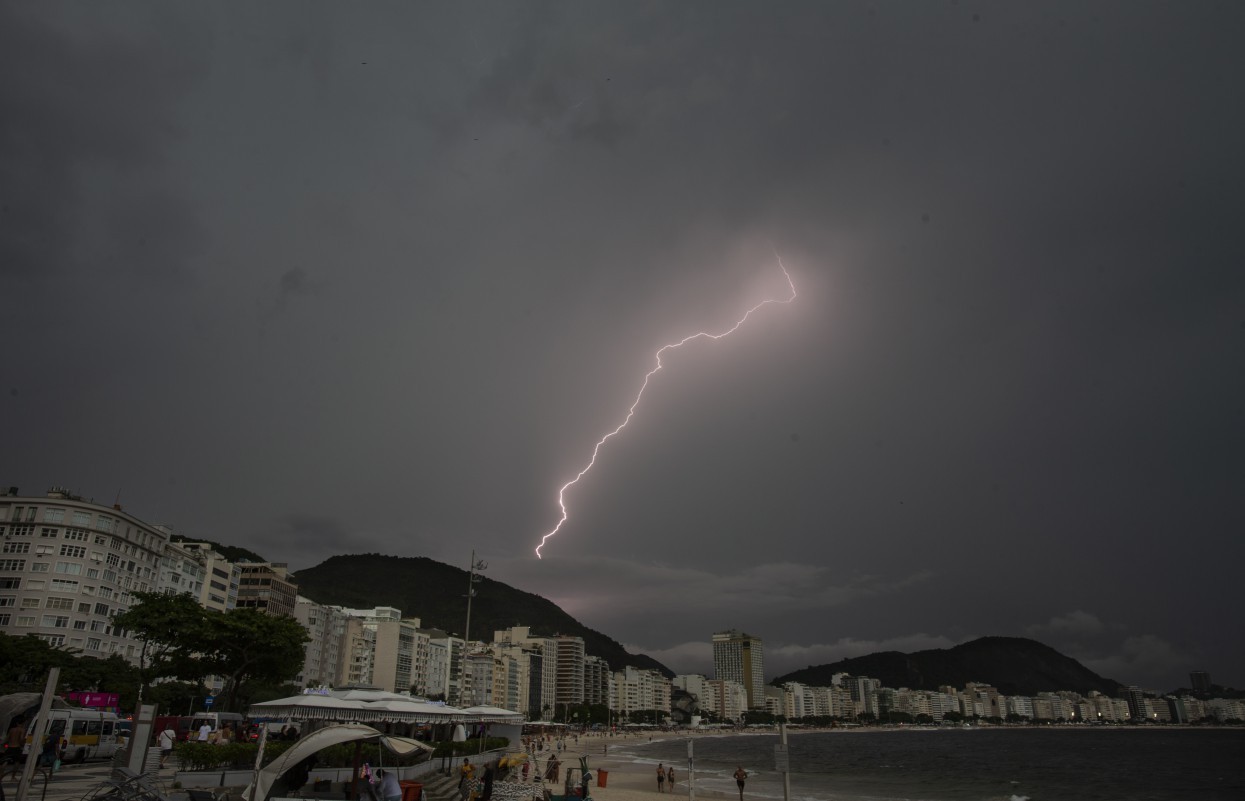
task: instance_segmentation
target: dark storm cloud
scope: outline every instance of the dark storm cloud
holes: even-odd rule
[[[1116,679],[1173,686],[1189,668],[1245,672],[1245,654],[1196,609],[1234,607],[1228,583],[1205,582],[1206,570],[1239,557],[1245,475],[1245,244],[1239,236],[1245,117],[1236,96],[1243,14],[1236,4],[991,4],[844,3],[393,6],[369,15],[335,4],[178,7],[155,16],[82,7],[4,7],[2,117],[0,270],[32,288],[1,322],[6,341],[26,343],[7,372],[8,483],[127,489],[127,508],[188,530],[241,531],[260,553],[299,567],[345,550],[424,555],[463,565],[473,547],[494,564],[493,576],[555,598],[608,634],[700,669],[711,630],[748,627],[791,668],[883,647],[944,647],[981,634],[1030,635],[1063,648]],[[556,489],[584,466],[595,441],[622,420],[657,347],[699,330],[722,330],[759,299],[782,290],[776,247],[801,292],[791,307],[768,308],[730,338],[672,353],[625,431],[568,497],[572,517],[539,563],[531,549],[557,519]],[[42,353],[73,354],[55,366]]]
[[[163,30],[171,39],[142,23],[135,28],[104,24],[93,30],[80,29],[29,7],[7,5],[0,12],[0,69],[8,78],[0,84],[0,103],[6,111],[0,119],[0,270],[22,280],[75,274],[76,270],[139,271],[143,280],[157,279],[162,271],[176,268],[199,236],[181,197],[165,192],[154,196],[149,187],[150,175],[166,152],[166,144],[177,135],[172,107],[193,80],[197,47],[178,47],[177,26]],[[104,220],[96,217],[101,205],[108,212]]]

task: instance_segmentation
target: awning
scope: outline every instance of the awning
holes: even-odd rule
[[[385,735],[371,727],[359,724],[342,724],[323,728],[306,735],[260,771],[253,784],[255,801],[263,801],[267,798],[272,786],[277,779],[312,754],[336,744],[360,740],[375,739],[395,754],[406,755],[419,750],[432,751],[433,747],[414,739]],[[251,799],[252,785],[248,785],[242,794],[244,799]]]

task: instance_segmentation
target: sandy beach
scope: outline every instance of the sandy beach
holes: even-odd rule
[[[676,780],[673,791],[658,792],[654,764],[636,763],[631,756],[621,756],[617,752],[642,744],[663,739],[687,740],[687,732],[673,733],[656,732],[612,737],[581,736],[578,742],[568,741],[566,750],[558,755],[563,764],[577,766],[580,756],[587,756],[590,771],[604,770],[608,773],[605,787],[599,787],[597,781],[593,781],[590,796],[597,801],[648,801],[688,799],[691,791],[686,762],[675,763]],[[696,798],[737,799],[738,795],[712,791],[698,784],[695,790]],[[540,756],[540,763],[544,764],[550,752],[545,750]]]

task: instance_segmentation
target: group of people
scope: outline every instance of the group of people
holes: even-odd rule
[[[656,770],[658,792],[673,792],[676,780],[674,767],[659,763]],[[742,801],[745,784],[748,774],[740,765],[733,774],[736,781],[739,793],[740,801]]]

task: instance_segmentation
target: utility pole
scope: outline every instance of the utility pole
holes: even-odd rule
[[[462,653],[460,660],[461,666],[458,705],[462,704],[465,699],[467,671],[467,652],[470,641],[469,637],[470,629],[472,598],[476,595],[475,584],[483,579],[479,572],[487,569],[487,563],[483,560],[476,560],[474,548],[471,553],[471,559],[469,567],[469,581],[467,597],[467,606]]]
[[[60,667],[51,667],[40,707],[35,720],[31,727],[31,741],[30,750],[22,770],[17,791],[17,801],[25,801],[39,757],[43,749],[44,728],[49,722],[49,712],[59,677]],[[45,793],[47,780],[45,776]],[[49,773],[52,766],[48,766]]]

